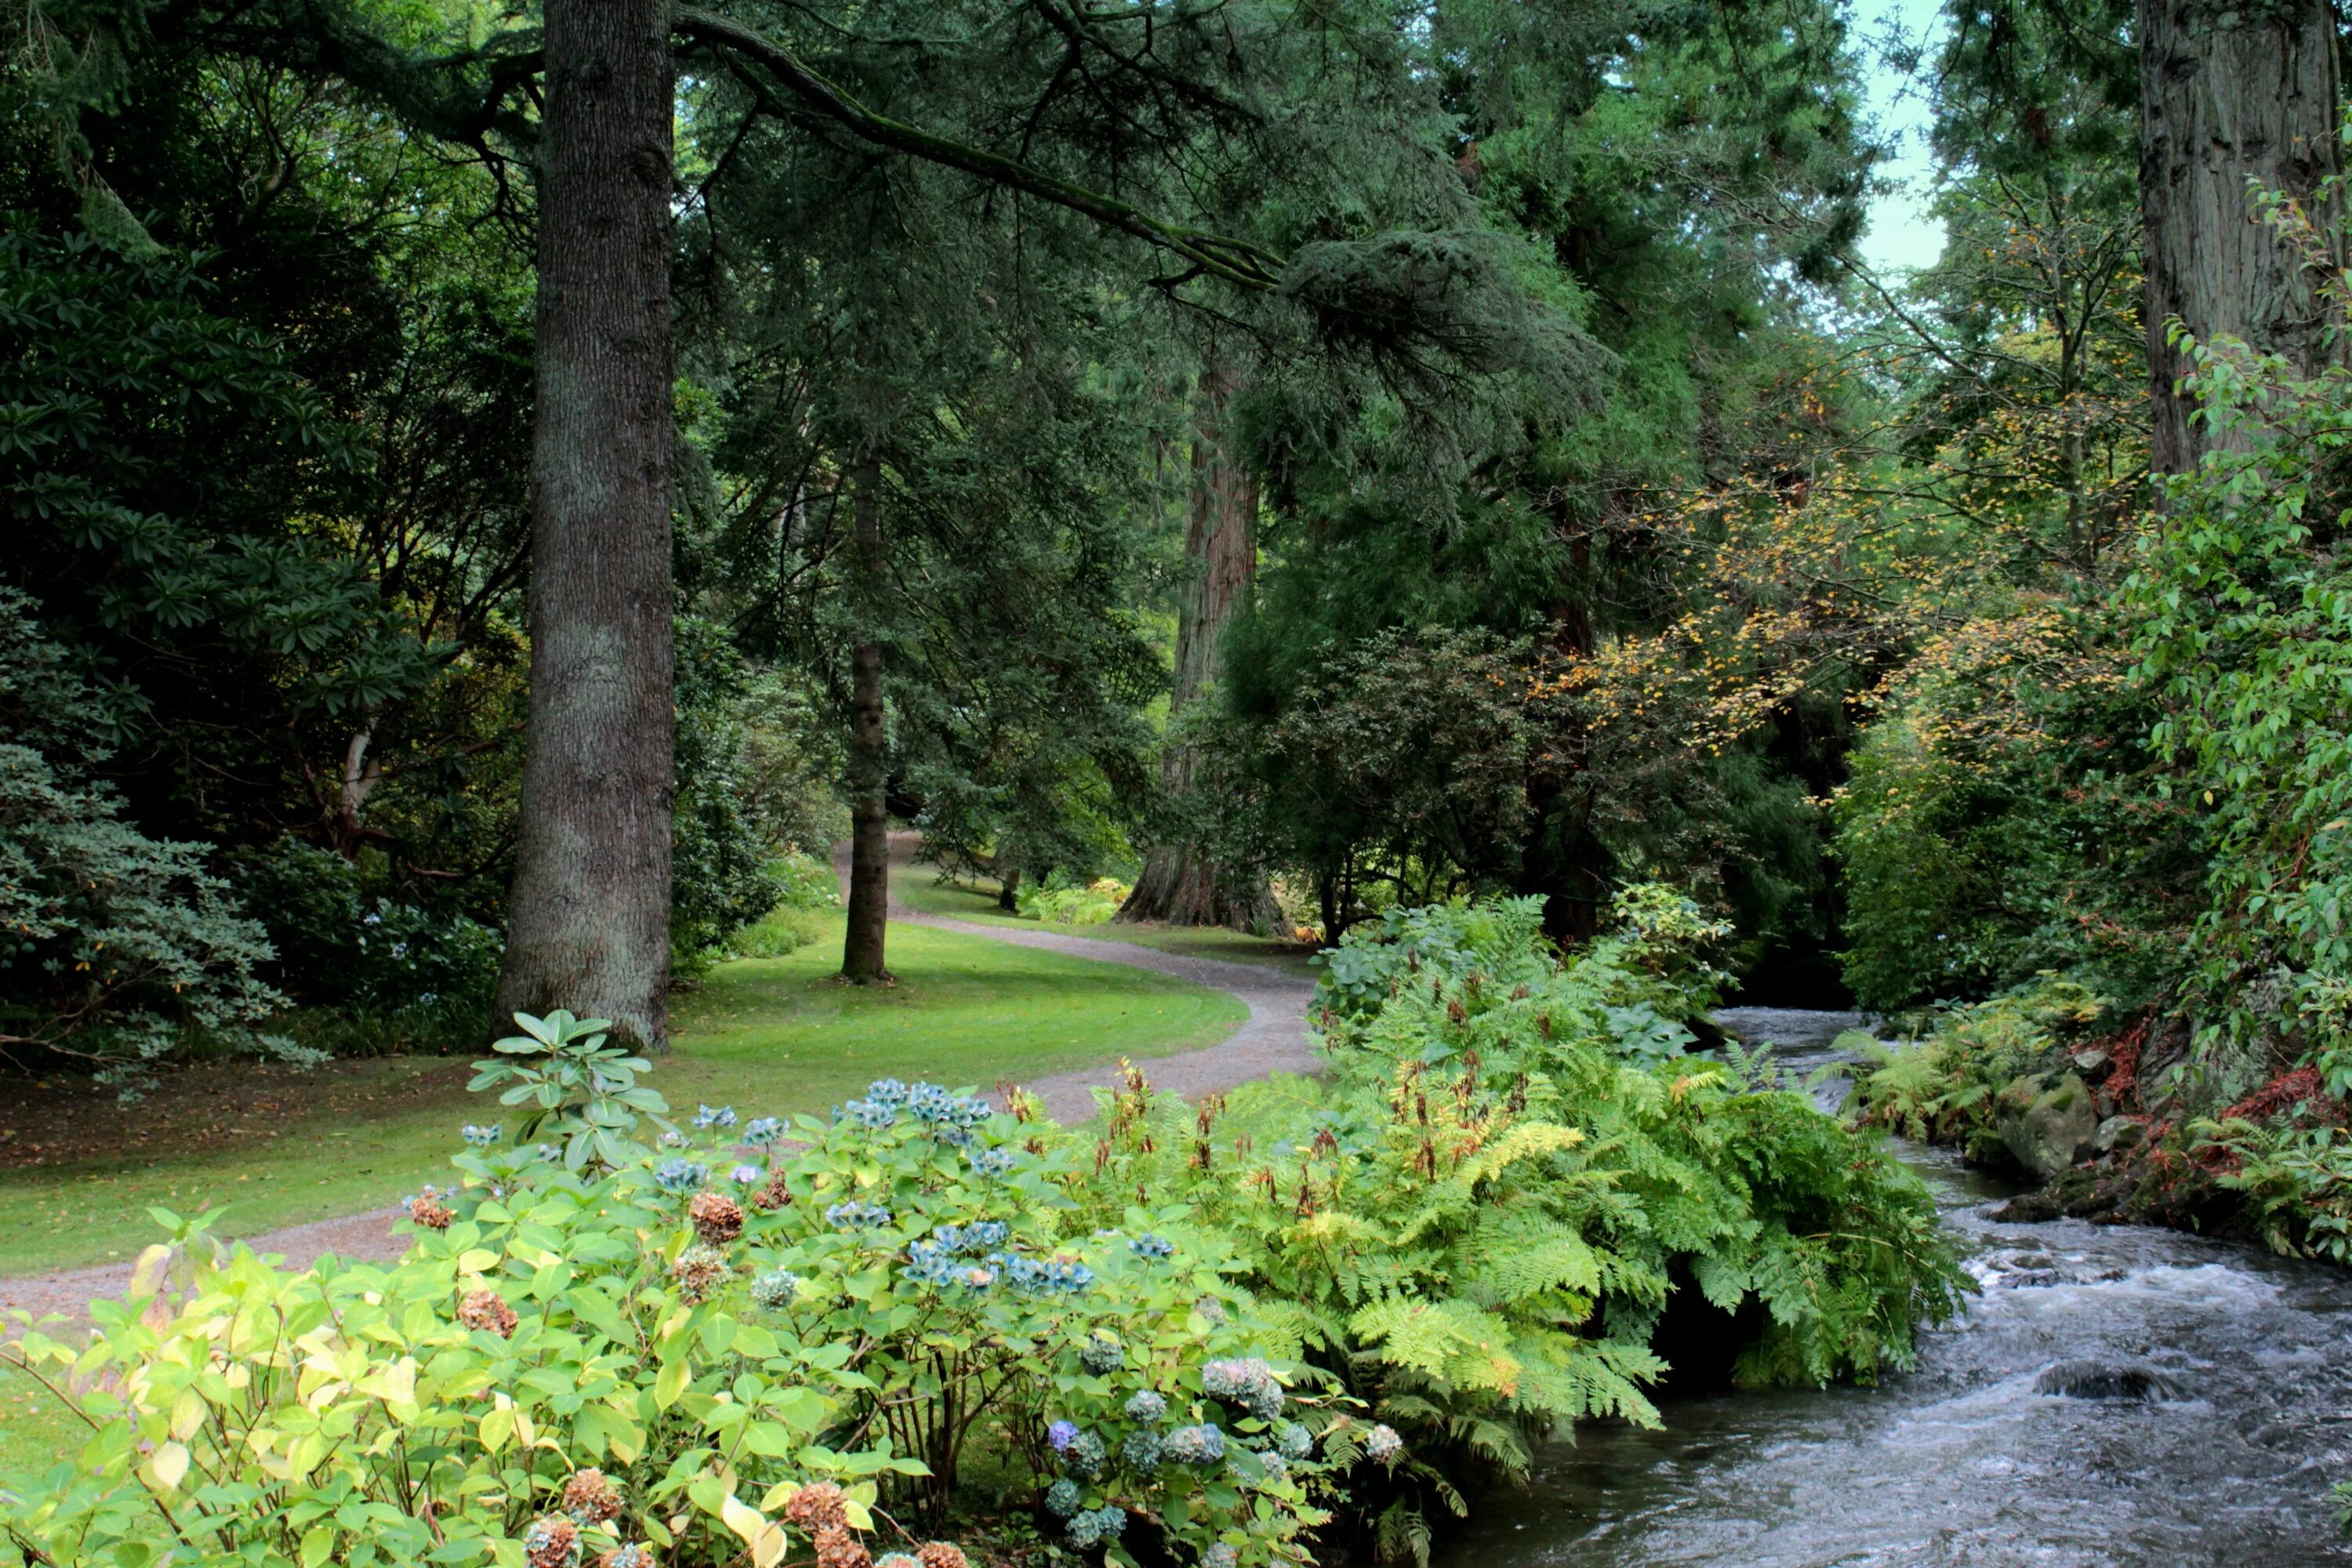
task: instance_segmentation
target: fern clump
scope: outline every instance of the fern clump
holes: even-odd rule
[[[1334,952],[1318,1014],[1332,1072],[1325,1083],[1281,1079],[1193,1107],[1153,1095],[1138,1074],[1106,1101],[1090,1201],[1180,1204],[1228,1235],[1271,1353],[1318,1367],[1403,1440],[1350,1473],[1349,1496],[1385,1553],[1420,1555],[1432,1505],[1460,1514],[1470,1482],[1523,1474],[1536,1443],[1582,1418],[1659,1421],[1646,1391],[1668,1370],[1652,1344],[1677,1279],[1761,1328],[1743,1349],[1737,1373],[1755,1384],[1866,1380],[1912,1362],[1916,1325],[1948,1317],[1966,1287],[1925,1189],[1872,1134],[1845,1128],[1765,1071],[1739,1072],[1681,1050],[1720,976],[1698,956],[1717,933],[1689,907],[1645,890],[1619,931],[1566,957],[1542,939],[1535,900],[1517,900],[1398,914]]]

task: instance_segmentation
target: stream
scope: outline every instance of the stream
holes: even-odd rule
[[[2048,1565],[2053,1568],[2179,1565],[2247,1568],[2352,1562],[2326,1493],[2352,1470],[2352,1273],[2166,1230],[2083,1223],[2000,1224],[1989,1217],[2012,1190],[1966,1169],[1948,1152],[1902,1144],[1902,1155],[1932,1186],[1982,1289],[1960,1319],[1924,1335],[1917,1370],[1868,1388],[1711,1394],[1664,1404],[1664,1431],[1594,1423],[1539,1454],[1529,1489],[1487,1494],[1441,1553],[1437,1568],[1628,1568],[1700,1563],[1724,1568],[1853,1568],[1885,1564]],[[1736,1036],[1775,1043],[1777,1059],[1800,1078],[1837,1058],[1829,1041],[1864,1020],[1853,1015],[1731,1007],[1715,1016]]]

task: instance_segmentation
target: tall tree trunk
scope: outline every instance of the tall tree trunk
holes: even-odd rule
[[[666,1044],[673,801],[673,609],[671,571],[672,347],[669,279],[673,84],[666,0],[549,0],[544,22],[545,101],[537,169],[538,231],[535,415],[531,479],[530,681],[518,855],[498,1004],[502,1011],[562,1008],[612,1018],[618,1035],[654,1049]]]
[[[1195,396],[1193,459],[1185,555],[1188,576],[1181,606],[1170,717],[1171,723],[1217,680],[1220,636],[1254,582],[1258,484],[1255,473],[1231,451],[1231,406],[1239,386],[1232,372],[1213,360],[1203,367]],[[1150,847],[1136,886],[1118,913],[1120,920],[1157,920],[1177,924],[1281,928],[1282,915],[1264,876],[1255,868],[1221,866],[1198,844],[1181,842]],[[1180,801],[1190,793],[1198,759],[1192,747],[1171,743],[1162,757],[1161,784],[1170,796]]]
[[[2334,17],[2328,0],[2139,0],[2137,16],[2141,65],[2141,175],[2148,345],[2153,407],[2152,466],[2159,472],[2187,472],[2213,443],[2205,429],[2190,422],[2195,405],[2175,390],[2188,364],[2165,341],[2168,321],[2176,316],[2200,340],[2229,333],[2316,373],[2326,362],[2326,315],[2298,254],[2253,216],[2249,182],[2290,194],[2326,227],[2315,199],[2321,182],[2337,171],[2337,87]]]
[[[888,885],[887,753],[881,644],[871,637],[854,645],[848,767],[853,831],[850,887],[846,916],[842,977],[860,984],[889,982],[886,955]],[[869,629],[876,625],[883,574],[880,527],[880,465],[869,457],[854,471],[854,567],[860,614]]]

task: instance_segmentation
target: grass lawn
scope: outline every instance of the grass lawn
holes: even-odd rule
[[[78,1454],[89,1436],[89,1428],[28,1374],[15,1367],[0,1363],[0,1484],[44,1473],[58,1462]]]
[[[1177,955],[1253,963],[1307,975],[1318,973],[1308,963],[1316,950],[1311,944],[1262,938],[1229,929],[1113,921],[1087,926],[1045,925],[1033,919],[1005,912],[997,904],[998,884],[992,880],[941,882],[935,867],[893,867],[892,894],[896,902],[926,914],[1143,946]]]
[[[130,1109],[83,1088],[17,1095],[0,1113],[0,1275],[133,1257],[154,1235],[149,1205],[188,1213],[227,1203],[218,1231],[231,1237],[388,1205],[445,1167],[460,1120],[483,1120],[494,1108],[465,1093],[466,1060],[403,1058],[339,1063],[312,1074],[251,1067],[198,1071]],[[734,1104],[746,1116],[826,1109],[881,1075],[985,1088],[1009,1074],[1029,1079],[1124,1056],[1143,1058],[1215,1043],[1247,1016],[1237,999],[1164,976],[919,927],[892,926],[888,958],[899,985],[870,990],[836,984],[841,916],[829,914],[815,942],[784,957],[729,963],[676,1002],[677,1049],[657,1063],[650,1082],[688,1115],[702,1101]]]

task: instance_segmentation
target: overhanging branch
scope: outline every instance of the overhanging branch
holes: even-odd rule
[[[871,144],[966,173],[1064,207],[1186,260],[1202,272],[1244,288],[1270,291],[1278,286],[1285,265],[1282,257],[1249,242],[1162,221],[1130,204],[986,150],[953,141],[873,112],[775,41],[732,20],[695,9],[673,12],[673,33],[682,40],[755,66],[800,103]]]

